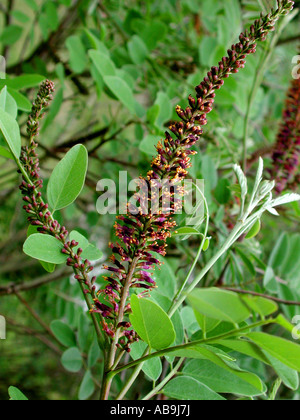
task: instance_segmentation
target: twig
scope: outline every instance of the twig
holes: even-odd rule
[[[300,34],[287,38],[280,40],[279,39],[278,45],[285,45],[283,44],[294,42],[300,40]]]
[[[19,293],[15,291],[15,295],[33,317],[42,327],[47,333],[59,343],[59,342],[48,326],[41,318],[38,314],[29,304]]]
[[[274,147],[275,146],[271,145],[259,149],[255,151],[247,161],[247,172],[251,167],[252,165],[258,161],[260,157],[262,157],[270,155],[272,152]]]
[[[0,286],[0,296],[10,295],[18,293],[18,292],[31,290],[50,283],[59,280],[68,275],[72,273],[71,272],[70,270],[63,269],[65,270],[60,270],[49,275],[44,276],[37,279],[31,282],[20,283],[20,284],[11,283],[7,286]]]
[[[150,393],[145,396],[142,400],[149,400],[161,391],[164,386],[173,378],[181,367],[184,362],[185,358],[181,358],[174,368],[171,371],[168,376],[153,389]]]
[[[34,336],[49,348],[60,356],[62,355],[62,351],[48,339],[38,332],[26,326],[21,325],[17,324],[14,320],[11,319],[6,317],[6,321],[8,324],[20,329],[21,329],[31,336]]]
[[[278,276],[275,276],[275,278],[277,282],[282,284],[287,285],[287,281],[286,281],[282,279]],[[265,275],[265,271],[259,268],[255,268],[256,272],[264,276]]]
[[[53,153],[61,152],[65,151],[74,146],[78,144],[84,144],[88,142],[96,139],[100,137],[102,137],[108,132],[109,128],[108,126],[98,130],[93,133],[79,137],[74,139],[68,140],[62,144],[53,149],[52,150]]]
[[[109,20],[115,27],[125,42],[129,39],[129,37],[123,29],[106,8],[104,5],[99,2],[98,7],[109,19]]]
[[[291,301],[278,298],[264,294],[259,293],[247,290],[238,289],[234,288],[226,287],[222,287],[222,289],[223,289],[237,293],[241,294],[245,294],[260,297],[265,298],[272,301],[282,304],[287,305],[291,305],[300,306],[300,302],[298,301]]]

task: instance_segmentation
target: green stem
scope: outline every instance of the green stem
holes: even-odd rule
[[[263,320],[248,326],[228,332],[224,334],[206,339],[199,340],[161,350],[143,357],[134,361],[133,361],[126,365],[112,371],[107,375],[112,379],[116,375],[123,371],[145,362],[152,359],[157,357],[161,357],[167,354],[173,353],[191,348],[200,345],[205,345],[215,343],[233,337],[237,335],[242,335],[248,331],[253,329],[271,324],[277,322],[273,318],[268,320]]]
[[[201,195],[204,202],[206,213],[206,222],[204,234],[202,241],[201,240],[200,246],[193,264],[190,269],[188,274],[182,285],[178,291],[174,299],[173,304],[175,304],[179,298],[188,282],[198,262],[202,252],[204,246],[207,239],[207,235],[208,233],[210,216],[209,215],[209,210],[206,198],[205,197],[201,190],[194,184]]]
[[[148,394],[141,400],[148,400],[150,399],[160,392],[165,385],[169,382],[178,371],[182,365],[185,359],[186,358],[180,358],[179,362],[176,365],[171,371],[167,377],[158,385]]]
[[[96,331],[97,339],[100,349],[104,350],[105,346],[105,342],[103,336],[102,337],[102,332],[100,328],[100,324],[98,319],[97,318],[96,313],[92,312],[93,306],[88,297],[86,293],[85,294],[85,289],[84,284],[80,282],[80,286],[82,290],[86,303],[90,311],[95,330]]]
[[[174,301],[172,306],[168,313],[171,318],[185,300],[188,294],[190,294],[203,278],[209,271],[219,259],[231,246],[234,239],[239,232],[240,229],[243,224],[242,222],[238,222],[238,223],[229,236],[221,248],[210,260],[186,290],[186,292],[180,296],[178,296],[176,301]]]
[[[181,287],[181,293],[177,295],[173,302],[168,314],[171,318],[185,300],[188,294],[190,294],[203,278],[215,264],[241,235],[250,228],[253,223],[259,218],[264,211],[264,207],[252,216],[248,219],[244,221],[239,221],[221,248],[211,259],[196,278],[191,284],[183,295],[183,290]],[[147,349],[144,357],[142,357],[138,363],[134,363],[126,366],[129,367],[137,366],[127,381],[124,387],[116,399],[122,400],[130,388],[141,371],[145,360]],[[197,256],[196,259],[197,262]]]
[[[136,367],[136,368],[132,373],[126,382],[122,390],[118,395],[116,399],[117,400],[122,400],[125,396],[133,384],[140,373],[142,369],[143,365],[143,363],[142,363]]]
[[[139,260],[139,257],[135,257],[130,267],[122,292],[121,298],[118,315],[115,325],[116,325],[116,331],[115,336],[111,344],[107,357],[105,361],[105,366],[102,384],[102,390],[100,398],[102,400],[107,400],[109,396],[109,393],[111,385],[111,380],[109,374],[115,364],[115,360],[117,348],[120,336],[120,328],[118,327],[119,323],[123,321],[125,309],[132,281],[132,278]]]
[[[83,283],[80,282],[80,286],[82,290],[84,298],[89,309],[91,313],[92,320],[94,325],[97,336],[97,338],[100,349],[104,350],[105,346],[105,342],[100,328],[100,324],[97,316],[93,311],[92,313],[93,306],[89,299],[89,298],[85,292],[85,288],[83,284]],[[23,177],[30,185],[34,185],[31,180],[29,176],[21,163],[19,159],[15,158],[15,161]],[[74,270],[75,274],[79,274],[78,273],[75,268]],[[54,220],[52,213],[51,214],[51,219]],[[41,198],[41,202],[44,203],[42,200]]]
[[[241,228],[244,225],[243,222],[239,222],[233,230],[231,234],[227,239],[223,246],[219,251],[207,264],[203,269],[199,275],[193,282],[187,290],[187,291],[183,296],[183,288],[180,288],[181,292],[177,294],[170,309],[168,314],[171,318],[184,301],[186,297],[198,284],[216,262],[231,246],[236,239]],[[127,381],[123,389],[119,394],[117,399],[122,399],[126,394],[130,388],[141,371],[142,370],[143,362],[141,362],[141,365],[136,367]],[[247,223],[244,228],[248,227]]]

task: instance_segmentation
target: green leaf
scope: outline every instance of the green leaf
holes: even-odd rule
[[[104,79],[105,76],[116,76],[116,68],[114,63],[107,54],[94,50],[89,50],[89,55],[96,68]]]
[[[82,357],[80,352],[78,348],[76,347],[72,347],[65,351],[62,356],[61,361],[62,364],[65,369],[70,372],[75,373],[79,372],[81,370],[83,363]]]
[[[74,202],[81,192],[83,188],[87,171],[88,163],[88,153],[86,149],[83,145],[75,145],[58,164],[51,175],[48,185],[47,192],[48,200],[53,212],[65,208]]]
[[[58,29],[59,25],[59,18],[57,9],[57,5],[53,2],[52,1],[48,1],[45,6],[45,13],[48,19],[48,24],[52,31],[56,31]]]
[[[32,105],[30,101],[22,94],[16,90],[9,87],[8,90],[8,91],[13,98],[16,102],[19,110],[26,112],[30,112],[32,108]]]
[[[56,75],[57,75],[62,86],[65,87],[65,80],[66,76],[64,67],[62,63],[58,63],[55,68]]]
[[[43,40],[46,42],[49,36],[50,28],[47,16],[45,13],[41,13],[38,18],[38,21],[39,25],[42,35]]]
[[[279,378],[277,378],[274,383],[273,383],[271,388],[270,391],[268,400],[271,401],[275,401],[280,388],[282,384],[282,380]]]
[[[99,40],[91,31],[86,28],[83,29],[84,33],[86,36],[91,46],[94,50],[97,50],[106,55],[109,56],[109,52],[107,48],[104,43]]]
[[[66,46],[69,52],[70,57],[69,60],[70,66],[72,70],[76,73],[82,73],[85,69],[87,65],[88,61],[84,46],[82,42],[80,37],[76,35],[71,35],[66,41]]]
[[[274,269],[274,270],[279,268],[285,261],[289,254],[290,248],[290,239],[288,234],[286,233],[282,233],[277,240],[273,248],[272,249],[269,260],[268,265]]]
[[[215,53],[218,46],[218,42],[217,42],[216,38],[205,36],[204,36],[201,41],[199,47],[199,49],[200,63],[205,66],[211,66],[212,62],[212,58]]]
[[[162,371],[162,363],[160,358],[153,358],[143,363],[142,369],[145,374],[153,381],[157,381],[161,375]],[[137,342],[136,342],[131,346],[131,350],[130,355],[133,359],[134,360],[136,360],[142,357],[144,353],[147,348],[147,344],[141,341]]]
[[[276,319],[276,323],[281,326],[286,330],[292,334],[294,330],[295,326],[288,321],[281,313]]]
[[[53,264],[43,261],[39,261],[42,266],[47,272],[51,273],[55,271],[56,266],[57,265]],[[28,237],[34,234],[38,234],[38,228],[34,226],[30,225],[28,228],[27,233],[27,237]]]
[[[88,367],[91,368],[95,366],[97,362],[100,357],[101,353],[97,339],[95,339],[91,345],[88,354]]]
[[[210,245],[210,239],[212,238],[207,238],[205,241],[204,245],[203,246],[203,252],[205,252],[209,249]]]
[[[292,193],[288,193],[271,201],[270,204],[270,206],[275,207],[280,206],[298,201],[300,200],[300,195],[298,194]]]
[[[116,97],[128,108],[131,113],[141,117],[141,106],[137,103],[135,99],[132,91],[126,82],[120,78],[116,76],[105,76],[104,81],[107,86]]]
[[[160,112],[160,107],[157,103],[156,105],[154,105],[147,110],[147,122],[148,120],[151,125],[156,125],[156,122]]]
[[[247,239],[251,239],[257,236],[259,233],[261,229],[261,221],[262,220],[258,219],[247,234],[245,238]]]
[[[203,237],[204,235],[197,230],[197,229],[190,227],[181,227],[183,228],[178,228],[172,235],[172,237],[178,237],[182,236],[184,237],[192,235],[199,235]]]
[[[264,333],[258,332],[254,332],[247,334],[247,337],[261,348],[269,353],[273,357],[292,369],[300,372],[300,346],[292,342],[279,337],[269,335]]]
[[[156,147],[159,141],[159,137],[154,135],[149,134],[142,140],[139,146],[139,148],[142,152],[147,154],[151,156],[154,156],[156,153]]]
[[[286,277],[283,278],[289,277],[293,278],[294,277],[299,277],[296,275],[298,275],[300,267],[300,262],[298,258],[300,251],[300,234],[295,234],[297,235],[290,235],[289,240],[289,251],[286,260],[282,260],[282,264],[280,268],[280,272]]]
[[[207,155],[203,157],[202,162],[201,171],[203,178],[208,185],[209,189],[212,190],[216,188],[218,181],[218,175],[216,167],[213,160],[210,156]]]
[[[79,317],[78,326],[78,330],[77,339],[79,347],[83,352],[86,350],[88,342],[89,330],[88,320],[87,319],[86,314],[82,313],[81,313]]]
[[[228,339],[226,340],[221,340],[217,343],[232,350],[233,351],[246,355],[252,358],[260,361],[268,365],[269,361],[265,356],[261,349],[253,343],[249,341],[237,339]]]
[[[179,400],[203,400],[201,401],[210,400],[208,401],[217,400],[226,400],[205,385],[198,381],[193,378],[186,376],[182,376],[174,379],[170,381],[162,391],[163,394],[171,398]]]
[[[299,388],[299,377],[297,371],[294,370],[288,367],[284,364],[269,354],[267,353],[269,352],[264,351],[265,356],[267,357],[270,362],[270,364],[278,375],[279,377],[285,385],[286,386],[291,389],[295,391]]]
[[[86,400],[92,396],[95,391],[95,385],[92,375],[89,369],[85,374],[82,382],[80,386],[79,392],[79,396],[78,397],[80,401]]]
[[[239,296],[237,294],[215,288],[195,289],[189,296],[188,298],[194,310],[210,318],[228,322],[236,324],[246,320],[250,316],[250,312],[243,303]]]
[[[39,10],[39,8],[35,0],[25,0],[25,1],[28,5],[34,12],[38,12]]]
[[[215,190],[215,197],[219,203],[220,204],[224,205],[225,204],[230,200],[231,195],[230,188],[229,190],[230,185],[229,181],[226,179],[220,179]]]
[[[171,320],[174,326],[176,337],[175,343],[174,344],[178,345],[182,344],[185,340],[185,336],[183,322],[183,321],[180,313],[178,309],[171,318]],[[172,305],[168,306],[171,307],[171,306]]]
[[[70,234],[70,241],[74,240],[79,243],[78,247],[75,247],[74,250],[77,251],[80,247],[83,251],[81,256],[83,260],[87,259],[92,261],[96,261],[98,260],[102,257],[103,253],[96,247],[92,244],[82,235],[78,232],[73,230]]]
[[[250,372],[247,381],[235,374],[233,370],[229,371],[216,365],[212,362],[208,360],[190,360],[183,369],[183,374],[190,376],[204,384],[215,392],[220,393],[233,394],[245,396],[255,396],[263,394],[260,387],[259,389],[251,384],[254,375]],[[245,377],[247,377],[247,372],[245,372]]]
[[[43,125],[42,129],[43,133],[52,123],[55,119],[60,110],[61,107],[63,102],[63,98],[64,90],[61,88],[56,94],[53,101],[49,111]]]
[[[167,259],[163,257],[155,255],[155,258],[157,258],[162,262],[161,266],[156,266],[154,271],[153,278],[156,281],[158,293],[162,295],[167,297],[172,300],[175,294],[176,286],[176,277],[174,272]]]
[[[21,152],[21,141],[20,132],[18,124],[15,119],[1,108],[0,109],[0,128],[2,132],[10,150],[14,157],[18,160],[20,156]]]
[[[91,261],[96,261],[102,258],[103,254],[97,247],[92,244],[89,244],[82,254],[82,258],[85,259],[87,259]]]
[[[0,94],[0,108],[1,108],[6,112],[11,115],[14,119],[16,119],[18,112],[18,108],[16,102],[10,94],[8,93],[6,85],[2,90]]]
[[[0,146],[0,156],[4,157],[8,159],[14,160],[14,157],[11,152],[4,147],[2,146]]]
[[[254,374],[240,370],[240,369],[237,365],[233,364],[228,355],[217,348],[211,346],[199,345],[187,349],[179,350],[180,349],[168,354],[174,356],[181,357],[209,360],[217,366],[222,368],[230,372],[242,380],[248,383],[257,389],[262,394],[264,390],[264,386],[259,377]]]
[[[67,259],[67,255],[62,253],[63,245],[59,240],[52,236],[44,234],[34,234],[29,236],[24,244],[23,249],[24,253],[30,257],[47,263],[56,264],[61,264],[65,263]]]
[[[166,313],[155,303],[147,299],[139,298],[135,295],[132,295],[131,302],[132,313],[130,316],[130,320],[135,330],[144,341],[153,349],[159,350],[170,346],[175,341],[176,337],[174,328],[172,322]]]
[[[173,108],[172,103],[168,95],[164,92],[158,92],[156,100],[154,105],[159,105],[160,109],[158,116],[156,120],[156,126],[160,128],[162,128],[165,123],[170,121],[172,117],[173,113]]]
[[[199,312],[200,311],[194,310],[195,316],[198,323],[200,327],[204,334],[208,333],[208,332],[212,331],[219,325],[221,321],[215,319],[209,318]]]
[[[48,263],[43,261],[39,261],[42,266],[45,270],[45,271],[49,273],[53,273],[55,271],[56,265],[54,264]]]
[[[45,77],[41,75],[35,74],[28,74],[20,76],[10,79],[6,79],[0,82],[15,90],[19,91],[19,90],[32,88],[37,86],[45,80]]]
[[[67,7],[71,6],[72,2],[72,0],[58,0],[59,2],[60,3],[66,6]]]
[[[261,297],[257,297],[249,295],[247,296],[241,296],[241,297],[248,307],[250,308],[256,313],[263,317],[265,317],[272,314],[278,310],[278,305],[274,302],[268,299]]]
[[[10,388],[9,386],[8,392],[11,400],[14,401],[28,401],[28,399],[18,388],[11,386]]]
[[[30,19],[27,15],[22,12],[18,10],[13,10],[11,13],[14,18],[15,19],[22,23],[28,23],[26,22],[30,21]]]
[[[234,168],[233,168],[239,182],[239,184],[241,188],[241,196],[244,201],[246,197],[248,192],[248,184],[247,179],[243,171],[239,165],[234,165]]]
[[[67,347],[75,347],[76,345],[76,340],[75,335],[71,328],[68,325],[61,321],[57,320],[53,321],[50,326],[51,330],[57,339],[58,339],[61,344]]]
[[[128,46],[129,54],[133,62],[138,65],[143,64],[146,59],[149,53],[147,48],[144,42],[139,36],[135,35],[134,35],[128,43]]]
[[[168,30],[168,25],[160,21],[151,21],[151,24],[146,26],[142,32],[141,35],[142,38],[149,50],[153,50],[157,45],[158,43],[164,39],[166,35]]]
[[[227,86],[219,92],[221,93],[218,96],[218,104],[221,105],[232,106],[236,101],[236,99],[231,90]],[[220,49],[220,52],[224,51],[223,50],[222,46]]]
[[[23,32],[23,28],[17,25],[9,25],[2,30],[0,37],[0,42],[4,45],[9,46],[15,44],[20,38]]]
[[[252,262],[248,256],[242,251],[237,247],[235,247],[235,250],[238,254],[251,274],[254,276],[256,275],[256,271],[254,266]]]

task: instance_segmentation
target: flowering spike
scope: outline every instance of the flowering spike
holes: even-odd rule
[[[299,184],[300,178],[298,173],[300,153],[300,78],[293,80],[287,96],[286,107],[283,112],[283,120],[277,137],[277,141],[274,147],[272,157],[273,165],[270,171],[271,176],[276,180],[276,191],[279,195],[284,190],[288,188],[292,189],[296,189]]]
[[[274,27],[275,23],[281,15],[287,14],[293,8],[293,2],[289,0],[279,0],[277,10],[255,21],[251,28],[240,35],[239,42],[228,51],[228,55],[221,60],[218,67],[212,67],[205,78],[196,88],[196,98],[189,96],[189,106],[185,109],[177,106],[176,111],[181,121],[171,124],[164,140],[159,142],[157,146],[157,155],[153,160],[146,178],[140,178],[139,184],[147,186],[147,192],[133,195],[138,202],[136,206],[128,205],[129,214],[125,217],[119,217],[115,225],[116,234],[121,242],[110,246],[114,254],[111,260],[114,266],[104,266],[105,270],[109,271],[111,277],[105,277],[109,284],[98,294],[114,308],[109,315],[109,321],[105,328],[108,335],[113,338],[116,345],[128,351],[130,344],[138,338],[134,332],[129,330],[130,325],[123,324],[123,318],[120,324],[120,314],[127,315],[130,311],[130,304],[124,301],[122,293],[130,287],[150,291],[156,287],[155,281],[149,271],[160,261],[154,257],[155,253],[162,256],[166,254],[166,240],[171,236],[170,232],[177,224],[171,219],[177,209],[177,204],[174,191],[168,192],[169,204],[165,214],[154,212],[151,205],[153,199],[157,199],[159,208],[163,208],[165,195],[160,196],[151,191],[152,185],[162,187],[161,180],[167,179],[171,185],[176,185],[186,177],[191,166],[191,158],[196,152],[190,149],[198,142],[203,131],[202,127],[207,123],[207,114],[212,111],[217,90],[223,86],[224,82],[232,73],[236,73],[245,66],[245,57],[256,52],[256,43],[265,39],[267,35]],[[94,309],[105,317],[107,310],[101,306]]]

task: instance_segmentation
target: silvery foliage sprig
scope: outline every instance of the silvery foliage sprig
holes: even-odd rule
[[[236,164],[233,168],[239,182],[241,201],[241,207],[239,216],[236,225],[228,237],[213,257],[209,260],[205,266],[186,289],[181,294],[170,310],[169,315],[172,316],[185,300],[188,295],[194,290],[215,264],[232,246],[235,242],[251,229],[261,218],[266,211],[274,215],[279,216],[276,207],[300,200],[300,195],[294,193],[290,193],[274,199],[272,192],[276,185],[275,181],[263,180],[264,161],[260,158],[254,186],[249,201],[246,199],[249,195],[249,188],[247,178],[240,166]]]
[[[238,179],[241,190],[241,209],[239,218],[239,222],[244,226],[244,231],[246,231],[256,223],[266,211],[276,216],[280,216],[275,207],[277,207],[300,200],[300,195],[295,193],[289,193],[276,198],[274,198],[272,193],[276,186],[276,182],[274,181],[263,180],[264,163],[262,158],[260,158],[254,186],[251,195],[250,201],[247,204],[248,189],[248,182],[246,176],[239,165],[234,165],[234,171]]]

